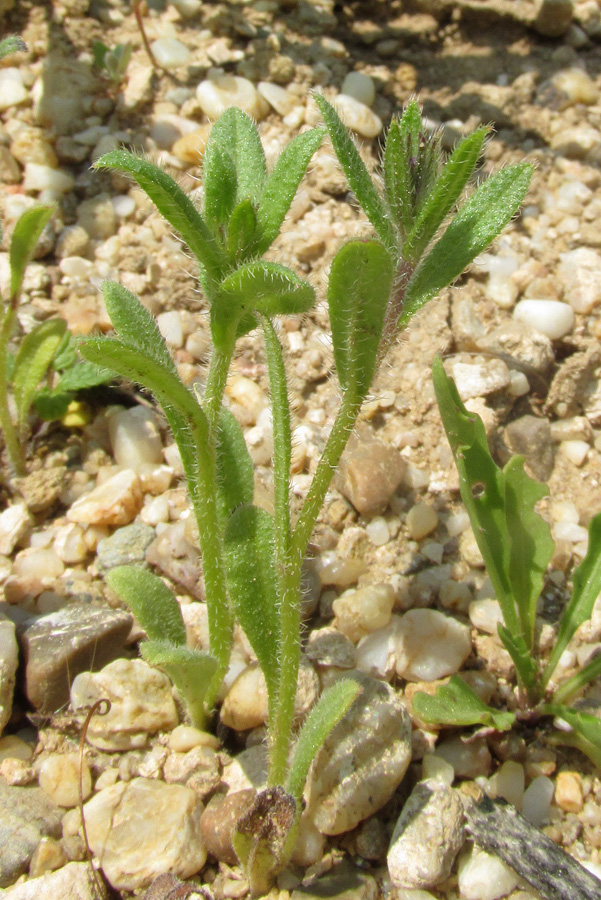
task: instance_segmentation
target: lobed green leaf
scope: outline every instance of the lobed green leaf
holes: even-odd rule
[[[26,52],[28,48],[26,44],[19,35],[8,35],[0,41],[0,60],[6,56],[16,52]]]
[[[10,271],[11,275],[10,282],[10,292],[11,302],[15,303],[21,291],[25,270],[32,258],[38,241],[53,212],[53,208],[46,206],[34,206],[24,212],[17,221],[12,235],[9,253]]]
[[[166,641],[173,645],[186,646],[186,630],[179,604],[173,593],[158,576],[143,568],[129,565],[114,567],[105,575],[105,581],[121,600],[128,605],[151,641]]]
[[[447,684],[439,686],[433,696],[423,692],[414,693],[412,704],[414,711],[422,721],[435,724],[457,726],[482,725],[500,731],[510,730],[515,720],[514,713],[497,710],[484,703],[462,677],[453,674]]]
[[[43,421],[53,421],[60,420],[67,412],[69,405],[74,400],[74,395],[70,392],[61,391],[56,389],[40,388],[35,394],[33,400],[33,406],[38,417]]]
[[[46,374],[54,356],[62,341],[66,330],[66,322],[62,319],[52,319],[40,324],[24,337],[21,343],[15,360],[12,378],[13,395],[17,409],[17,415],[19,429],[23,429],[38,384]]]

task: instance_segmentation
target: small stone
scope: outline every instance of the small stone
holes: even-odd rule
[[[0,739],[0,762],[6,759],[15,759],[23,761],[30,761],[33,754],[33,747],[16,735],[6,735]]]
[[[373,877],[368,874],[361,873],[357,867],[337,866],[334,872],[322,876],[291,892],[289,900],[323,900],[323,898],[330,898],[340,900],[377,900],[380,893],[377,883]]]
[[[233,830],[241,816],[249,810],[255,800],[256,792],[253,788],[231,793],[226,796],[218,795],[211,800],[203,812],[200,821],[200,832],[208,853],[219,861],[232,865],[238,865],[238,858],[233,848],[231,839]]]
[[[395,826],[388,854],[388,867],[391,879],[395,887],[418,889],[434,887],[449,877],[456,856],[465,841],[463,807],[457,792],[436,781],[419,782],[409,797]]]
[[[573,330],[575,318],[573,308],[566,303],[552,300],[545,300],[527,299],[519,302],[514,309],[514,319],[533,328],[539,332],[546,335],[550,340],[557,340],[567,335]]]
[[[203,799],[214,792],[220,785],[221,769],[218,756],[212,748],[203,745],[197,746],[185,753],[173,753],[168,756],[163,767],[164,779],[166,783],[176,783],[185,785],[193,789],[199,798]]]
[[[505,437],[510,450],[515,454],[523,455],[530,470],[536,479],[547,482],[552,473],[554,465],[554,451],[549,420],[547,418],[525,415],[509,423],[505,430]]]
[[[26,102],[29,97],[29,93],[24,84],[21,72],[18,68],[11,67],[0,70],[0,112]]]
[[[507,895],[517,886],[519,879],[515,872],[500,859],[476,847],[472,848],[460,857],[458,871],[458,881],[460,893],[462,900],[496,900]]]
[[[503,623],[503,618],[501,608],[499,602],[493,597],[480,597],[469,603],[469,617],[472,624],[476,628],[489,634],[497,634],[498,625]]]
[[[352,97],[341,93],[335,99],[334,104],[343,123],[351,130],[363,137],[370,139],[377,137],[383,129],[382,121],[368,106]]]
[[[269,82],[261,81],[258,85],[258,92],[269,104],[277,113],[283,117],[288,115],[298,104],[298,98],[279,85]]]
[[[10,892],[11,900],[67,900],[98,900],[98,891],[92,868],[88,862],[79,862],[75,861],[66,864],[54,871],[30,879],[11,888]]]
[[[78,225],[84,228],[90,239],[95,240],[106,240],[115,234],[117,225],[115,211],[109,195],[105,194],[100,194],[95,197],[81,202],[77,209]]]
[[[267,780],[268,760],[267,746],[262,742],[251,746],[239,753],[229,764],[225,765],[222,778],[223,782],[229,789],[230,793],[249,789],[260,790],[266,787]]]
[[[75,807],[79,802],[79,785],[81,780],[82,799],[87,800],[91,793],[92,787],[91,773],[87,762],[83,759],[80,774],[79,753],[54,754],[43,760],[39,772],[39,784],[46,794],[60,807],[69,808]]]
[[[570,813],[580,813],[583,807],[584,802],[583,797],[582,778],[578,772],[562,771],[557,774],[556,781],[554,798],[556,804],[564,811]]]
[[[534,26],[537,32],[546,37],[559,37],[565,34],[568,30],[572,22],[573,10],[574,5],[572,0],[539,0],[534,22]]]
[[[67,518],[71,521],[82,524],[112,526],[129,524],[141,509],[143,502],[143,497],[139,478],[133,470],[127,469],[119,472],[83,496],[72,505],[67,514]]]
[[[184,19],[191,18],[201,10],[202,6],[202,0],[170,0],[173,6]]]
[[[32,879],[36,879],[45,874],[65,866],[69,861],[60,842],[52,838],[44,837],[38,845],[32,857],[29,868],[29,883]]]
[[[450,365],[450,373],[454,380],[461,399],[465,401],[471,398],[482,397],[506,389],[509,384],[509,370],[505,362],[500,359],[492,359],[484,363],[469,363],[455,362]]]
[[[189,61],[191,54],[187,47],[175,38],[160,38],[152,42],[151,47],[152,52],[158,64],[162,67],[166,69],[176,68],[184,65]]]
[[[223,702],[220,713],[221,721],[226,725],[238,731],[244,731],[266,723],[268,718],[268,699],[265,678],[257,664],[251,664],[238,675],[229,690]],[[313,667],[305,658],[301,658],[295,704],[295,718],[299,720],[304,718],[318,697],[319,691],[319,681]]]
[[[31,162],[27,162],[25,168],[23,186],[24,190],[31,192],[51,191],[59,194],[63,194],[69,192],[74,187],[75,181],[72,175],[64,170],[38,164]]]
[[[397,450],[374,438],[360,438],[353,435],[342,458],[337,480],[340,490],[350,501],[359,513],[368,517],[382,514],[386,509],[393,495],[403,480],[406,470],[406,463]]]
[[[7,887],[13,884],[20,875],[27,871],[31,858],[42,837],[47,836],[59,838],[61,834],[61,822],[64,811],[56,806],[40,788],[31,786],[27,787],[10,786],[0,777],[0,887]]]
[[[595,104],[599,98],[599,89],[589,75],[582,69],[576,67],[556,72],[551,82],[561,99],[559,105],[561,109],[577,104],[590,105]]]
[[[34,521],[25,503],[16,503],[3,510],[0,514],[0,555],[10,556],[17,545],[25,541],[33,527]]]
[[[476,338],[477,349],[490,353],[507,354],[525,367],[541,374],[546,373],[553,364],[555,360],[552,344],[547,336],[527,325],[515,320],[507,321],[487,335]]]
[[[185,880],[200,871],[206,862],[207,853],[200,834],[200,819],[203,807],[193,790],[179,785],[168,785],[153,779],[135,778],[126,783],[120,782],[97,793],[84,807],[87,833],[90,846],[109,882],[115,890],[136,891],[147,887],[157,875],[167,872]]]
[[[436,610],[428,609],[414,609],[401,616],[396,635],[396,671],[400,677],[413,681],[433,681],[458,672],[471,650],[471,638],[469,626]]]
[[[560,261],[557,271],[558,276],[564,287],[566,300],[576,313],[589,314],[601,301],[601,255],[596,251],[587,247],[579,247],[576,249],[560,254]]]
[[[550,144],[552,150],[570,159],[583,160],[596,159],[601,149],[601,133],[598,129],[585,125],[568,128],[561,128],[552,138]]]
[[[376,812],[388,801],[402,780],[411,758],[410,719],[400,698],[387,684],[357,673],[355,677],[362,687],[362,692],[340,723],[333,729],[317,755],[310,775],[308,809],[308,815],[322,834],[335,835],[352,830],[356,825]]]
[[[71,690],[71,702],[74,709],[91,706],[100,699],[108,699],[112,706],[106,715],[93,717],[87,731],[87,742],[100,749],[112,751],[145,747],[151,735],[161,730],[170,731],[178,724],[178,715],[172,695],[171,683],[165,674],[151,667],[142,660],[117,659],[96,673],[86,672],[80,674],[74,679]]]
[[[3,183],[8,184],[18,184],[21,180],[21,169],[11,154],[7,147],[0,146],[0,177]]]
[[[319,666],[334,667],[341,669],[351,669],[355,667],[356,657],[354,645],[346,635],[341,633],[335,628],[320,628],[310,631],[304,651],[308,659]]]
[[[420,502],[412,507],[407,514],[406,523],[410,536],[414,540],[420,540],[430,534],[437,528],[438,522],[438,516],[435,510],[428,504],[424,502]]]
[[[212,126],[205,125],[188,134],[185,134],[174,142],[171,148],[172,154],[178,159],[187,164],[192,165],[201,166],[206,146],[210,132]]]
[[[147,549],[156,536],[154,528],[139,521],[130,525],[119,528],[110,536],[98,542],[97,549],[97,563],[99,571],[106,572],[118,566],[125,565],[137,565],[144,563]]]
[[[525,784],[525,775],[523,765],[513,760],[506,760],[489,779],[486,788],[486,793],[491,797],[496,798],[501,797],[511,804],[521,813]]]
[[[63,526],[59,526],[56,531],[53,546],[54,551],[60,560],[67,565],[75,565],[85,560],[89,551],[85,538],[84,531],[80,526],[72,523]]]
[[[351,97],[365,106],[371,107],[374,103],[376,94],[374,82],[371,77],[360,72],[353,71],[346,75],[341,88],[341,94]]]
[[[383,516],[376,516],[366,525],[366,531],[371,542],[375,546],[383,546],[391,539],[386,520]]]
[[[548,823],[550,810],[555,788],[552,780],[543,774],[533,779],[524,793],[522,805],[522,813],[529,822],[536,827],[540,828]]]
[[[451,765],[457,778],[475,778],[481,776],[488,776],[491,764],[491,756],[486,741],[481,738],[473,740],[469,743],[464,742],[460,737],[452,737],[444,740],[436,746],[436,754],[440,756]]]
[[[25,660],[25,689],[28,699],[37,710],[43,713],[55,712],[68,702],[71,680],[79,673],[88,669],[91,665],[102,666],[120,654],[124,643],[131,629],[132,617],[126,612],[80,603],[71,603],[60,610],[27,622],[20,637]]]
[[[258,121],[262,120],[269,110],[269,105],[258,93],[252,83],[248,79],[238,76],[222,74],[217,74],[218,70],[213,70],[208,79],[201,82],[197,88],[197,98],[204,113],[211,120],[215,120],[227,109],[234,106],[239,108]]]
[[[11,718],[17,669],[19,661],[18,648],[15,633],[15,624],[0,612],[0,735]]]
[[[169,737],[168,745],[174,752],[185,753],[199,746],[207,747],[217,751],[220,747],[220,742],[216,737],[208,732],[202,731],[192,726],[182,724],[173,729]]]
[[[578,467],[582,466],[586,460],[589,454],[590,446],[587,442],[580,440],[567,440],[560,443],[559,448],[560,453],[574,465]]]
[[[395,601],[395,592],[390,584],[380,584],[347,591],[335,600],[333,604],[333,610],[336,617],[336,628],[356,644],[365,635],[384,627],[389,623]]]

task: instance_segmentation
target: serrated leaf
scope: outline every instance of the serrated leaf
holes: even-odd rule
[[[515,720],[515,714],[495,709],[485,704],[460,676],[453,675],[447,684],[439,686],[433,696],[422,692],[415,693],[412,700],[412,705],[415,712],[422,721],[434,724],[457,726],[479,725],[493,728],[499,731],[510,730]]]
[[[186,646],[186,630],[179,604],[173,593],[160,578],[146,569],[129,565],[114,567],[105,575],[105,581],[121,600],[129,606],[150,640],[155,641],[166,641],[174,645]]]
[[[23,428],[34,397],[36,387],[46,374],[54,356],[62,340],[66,330],[66,322],[62,319],[53,319],[40,324],[24,337],[20,345],[15,362],[12,380],[13,394],[17,410],[19,429]]]
[[[275,696],[279,678],[279,600],[277,590],[277,579],[274,562],[275,546],[273,518],[266,512],[254,506],[244,506],[236,508],[228,522],[225,535],[225,554],[229,592],[238,619],[256,655],[266,680],[270,700]]]
[[[265,156],[257,129],[248,115],[236,107],[232,107],[224,111],[212,128],[207,145],[210,160],[214,148],[218,148],[221,153],[229,156],[236,174],[236,184],[235,203],[237,204],[248,198],[257,207],[266,177],[266,167]]]
[[[216,448],[217,465],[218,501],[220,518],[224,524],[238,506],[252,504],[254,492],[254,467],[245,442],[241,426],[230,411],[222,407],[219,414]]]
[[[257,217],[251,201],[247,199],[243,201],[233,210],[229,220],[227,239],[228,255],[232,263],[237,265],[246,258],[253,251],[255,238],[257,230]]]
[[[171,177],[149,161],[124,150],[114,150],[100,157],[94,164],[94,168],[112,168],[129,174],[149,197],[161,214],[182,237],[212,281],[218,281],[225,267],[225,260],[214,240],[206,224],[192,202]]]
[[[465,203],[411,277],[405,293],[405,303],[399,323],[406,324],[417,311],[430,299],[455,280],[475,258],[489,246],[516,213],[523,201],[529,188],[533,167],[531,163],[522,163],[505,169],[487,179]]]
[[[301,802],[309,770],[317,753],[334,728],[348,711],[361,692],[361,685],[346,677],[336,682],[324,691],[315,705],[309,713],[302,727],[296,744],[287,782],[287,789],[299,805]]]
[[[224,229],[236,204],[237,188],[237,175],[234,160],[219,144],[214,135],[217,126],[214,126],[206,146],[203,162],[203,176],[204,200],[203,213],[208,226],[214,236],[219,235],[220,229]]]
[[[561,656],[578,628],[591,617],[595,603],[601,591],[601,513],[597,513],[589,523],[589,540],[586,556],[574,572],[572,595],[561,618],[556,641],[543,675],[543,683],[546,684],[554,671]]]
[[[46,388],[42,388],[35,393],[33,400],[33,406],[38,417],[44,421],[56,421],[61,419],[65,415],[74,396],[72,393],[60,391],[55,389],[51,391]]]
[[[405,260],[416,264],[446,217],[460,197],[475,169],[486,137],[491,130],[484,125],[462,140],[446,163],[432,190],[427,193],[416,220],[407,236],[402,252]]]
[[[260,237],[256,249],[257,254],[264,254],[278,235],[280,228],[289,209],[301,180],[313,155],[323,139],[325,128],[315,128],[297,136],[283,150],[265,183],[257,212],[257,220]]]
[[[352,139],[333,106],[328,103],[322,95],[313,92],[313,97],[325,122],[332,143],[340,164],[356,197],[358,202],[384,244],[391,252],[396,246],[396,239],[394,231],[378,192]]]
[[[171,374],[176,375],[176,368],[168,349],[154,318],[133,293],[128,290],[117,282],[107,281],[102,284],[102,289],[107,311],[117,334],[126,342],[153,360]]]
[[[11,239],[9,257],[11,277],[10,282],[10,295],[14,302],[20,293],[26,267],[32,258],[38,241],[53,212],[53,208],[46,206],[34,206],[24,212],[17,221]]]
[[[217,660],[210,654],[190,649],[185,646],[172,645],[165,641],[145,641],[140,648],[141,656],[150,664],[162,668],[170,678],[184,701],[194,725],[200,729],[205,729],[207,715],[204,705],[204,699],[217,668]]]
[[[394,275],[392,261],[384,246],[376,241],[356,241],[343,246],[338,252],[331,266],[328,289],[328,303],[337,374],[344,392],[351,391],[358,398],[363,398],[370,388],[375,372],[384,323]]]

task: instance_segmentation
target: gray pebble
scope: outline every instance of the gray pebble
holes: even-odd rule
[[[97,548],[97,564],[100,571],[106,572],[117,566],[124,565],[140,564],[144,562],[147,549],[156,536],[154,528],[142,523],[134,523],[118,529],[111,536],[100,541]]]

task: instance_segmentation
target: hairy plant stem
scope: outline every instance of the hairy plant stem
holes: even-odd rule
[[[11,302],[0,324],[0,426],[11,465],[17,476],[23,476],[26,471],[22,453],[16,429],[11,417],[8,404],[7,352],[8,342],[12,333],[16,316],[16,302]]]

